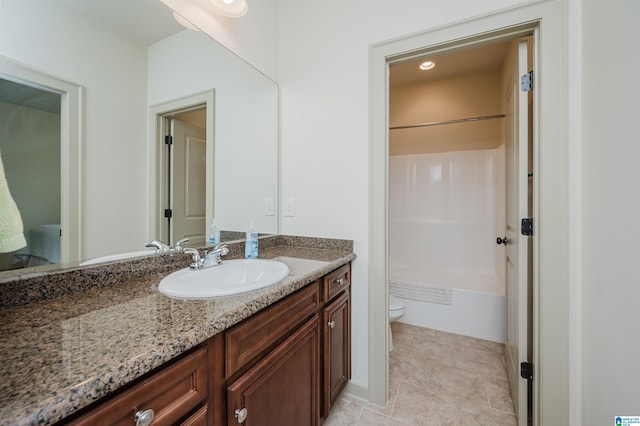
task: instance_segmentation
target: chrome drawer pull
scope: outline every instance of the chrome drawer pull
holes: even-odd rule
[[[154,411],[151,409],[146,409],[148,410],[140,411],[136,412],[134,419],[136,426],[149,426],[153,420],[154,416]]]
[[[238,423],[242,423],[246,420],[248,413],[247,409],[245,408],[241,409],[236,409],[235,412],[235,416],[237,420]]]

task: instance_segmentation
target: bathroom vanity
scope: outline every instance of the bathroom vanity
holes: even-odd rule
[[[15,424],[154,424],[222,425],[227,424],[321,424],[349,380],[351,372],[350,354],[351,262],[355,257],[349,244],[339,241],[277,236],[268,243],[261,242],[261,257],[277,259],[289,266],[290,276],[268,288],[236,296],[203,300],[173,299],[158,293],[157,284],[167,273],[185,266],[182,259],[173,259],[173,268],[167,267],[171,260],[154,258],[145,260],[157,263],[145,273],[129,279],[119,279],[109,285],[89,287],[85,290],[19,307],[1,309],[11,324],[3,325],[3,381],[0,386],[1,418]],[[145,259],[118,264],[81,270],[84,275],[105,278],[114,273],[114,266],[142,263]],[[232,256],[242,249],[232,247]]]

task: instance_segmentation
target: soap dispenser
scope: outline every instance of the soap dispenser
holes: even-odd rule
[[[220,243],[220,230],[218,226],[215,222],[215,217],[212,221],[208,242],[209,245],[215,245]]]
[[[258,256],[258,234],[254,228],[254,223],[255,222],[251,221],[249,229],[246,233],[245,252],[245,258],[250,259],[256,259]]]

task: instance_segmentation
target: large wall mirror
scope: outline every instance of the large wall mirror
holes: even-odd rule
[[[183,28],[174,18],[172,12],[159,0],[4,0],[0,1],[0,66],[0,84],[0,151],[11,190],[22,209],[25,235],[32,246],[29,252],[1,254],[0,270],[14,269],[16,275],[25,271],[19,268],[51,263],[74,264],[87,259],[143,250],[146,242],[156,238],[172,244],[183,236],[190,236],[199,246],[213,220],[224,231],[244,232],[252,221],[259,233],[277,233],[278,159],[278,85],[205,34]],[[74,114],[66,105],[67,91],[12,73],[15,68],[30,71],[78,89],[77,121],[65,121],[65,115]],[[183,215],[199,220],[196,231],[173,232],[165,217],[165,210],[176,207],[175,202],[184,204]],[[51,132],[66,137],[65,125],[78,133],[77,161],[69,161],[64,143],[27,132]],[[162,146],[166,135],[179,130],[187,143],[177,160]],[[37,240],[57,237],[70,246],[61,253],[36,252]],[[69,217],[78,234],[69,242],[64,224]],[[64,201],[65,183],[76,184],[76,195]],[[200,127],[199,134],[183,128]],[[38,190],[28,194],[30,184]],[[178,172],[187,179],[175,179]],[[186,166],[175,169],[179,161]],[[34,263],[29,257],[41,258]]]

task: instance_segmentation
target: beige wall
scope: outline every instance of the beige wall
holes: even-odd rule
[[[503,112],[501,72],[498,70],[442,79],[427,83],[392,86],[390,90],[390,127],[410,125],[500,114]],[[493,119],[480,121],[405,129],[390,130],[390,155],[405,155],[466,150],[493,149],[503,144],[504,119]]]

